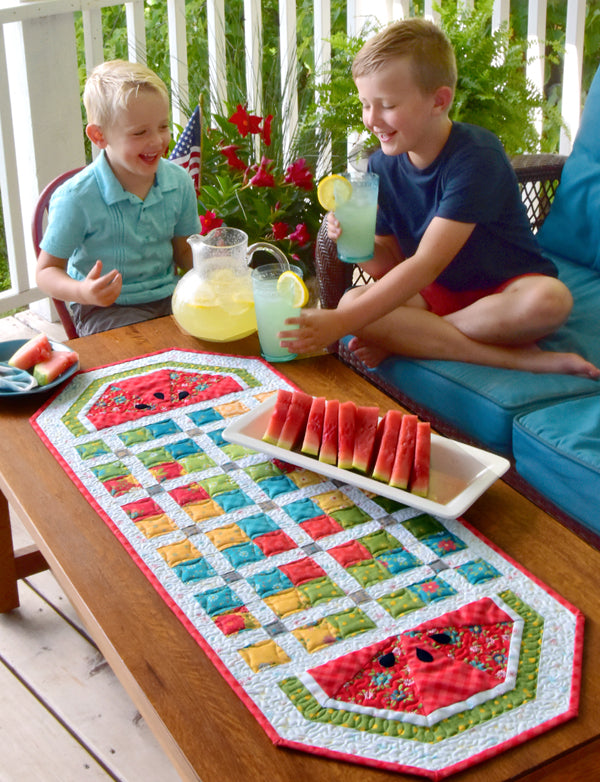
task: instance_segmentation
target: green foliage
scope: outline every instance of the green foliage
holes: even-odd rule
[[[557,138],[561,122],[560,115],[555,105],[544,98],[527,79],[525,70],[527,63],[527,39],[516,37],[507,25],[492,33],[491,26],[493,0],[479,0],[474,9],[468,10],[457,4],[447,3],[437,8],[441,16],[441,25],[452,42],[457,57],[458,79],[456,93],[451,115],[453,119],[487,127],[499,136],[509,155],[538,151],[538,137],[535,122],[538,115],[543,118],[542,148],[550,151],[549,138],[553,141]]]

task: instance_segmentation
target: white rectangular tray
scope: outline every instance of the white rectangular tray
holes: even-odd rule
[[[466,510],[500,477],[507,471],[510,465],[506,458],[448,438],[432,434],[430,491],[426,499],[406,491],[398,489],[354,471],[341,469],[321,462],[316,458],[272,445],[262,440],[276,399],[274,394],[259,406],[238,418],[223,430],[223,437],[230,442],[245,446],[292,464],[394,500],[419,510],[444,518],[457,518]]]

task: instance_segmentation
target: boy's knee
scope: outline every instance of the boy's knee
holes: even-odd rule
[[[536,287],[532,304],[534,310],[538,313],[540,317],[544,318],[559,325],[567,319],[573,307],[573,298],[569,289],[557,278],[548,277],[543,279],[543,283]]]

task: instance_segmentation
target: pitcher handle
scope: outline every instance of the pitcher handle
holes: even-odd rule
[[[254,253],[258,250],[262,250],[268,252],[276,258],[281,268],[282,272],[290,270],[290,265],[288,260],[284,253],[277,247],[271,244],[264,242],[258,242],[253,244],[248,248],[247,255],[247,262],[250,264]]]

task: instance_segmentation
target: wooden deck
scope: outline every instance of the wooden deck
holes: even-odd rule
[[[74,610],[49,571],[19,582],[21,608],[0,617],[0,691],[3,697],[0,712],[0,782],[81,782],[86,779],[92,782],[176,782],[179,777],[106,662],[86,633]],[[30,337],[43,330],[53,339],[63,342],[65,335],[61,324],[49,323],[30,311],[0,320],[0,341]],[[29,542],[26,532],[17,525],[14,544],[19,548]]]

